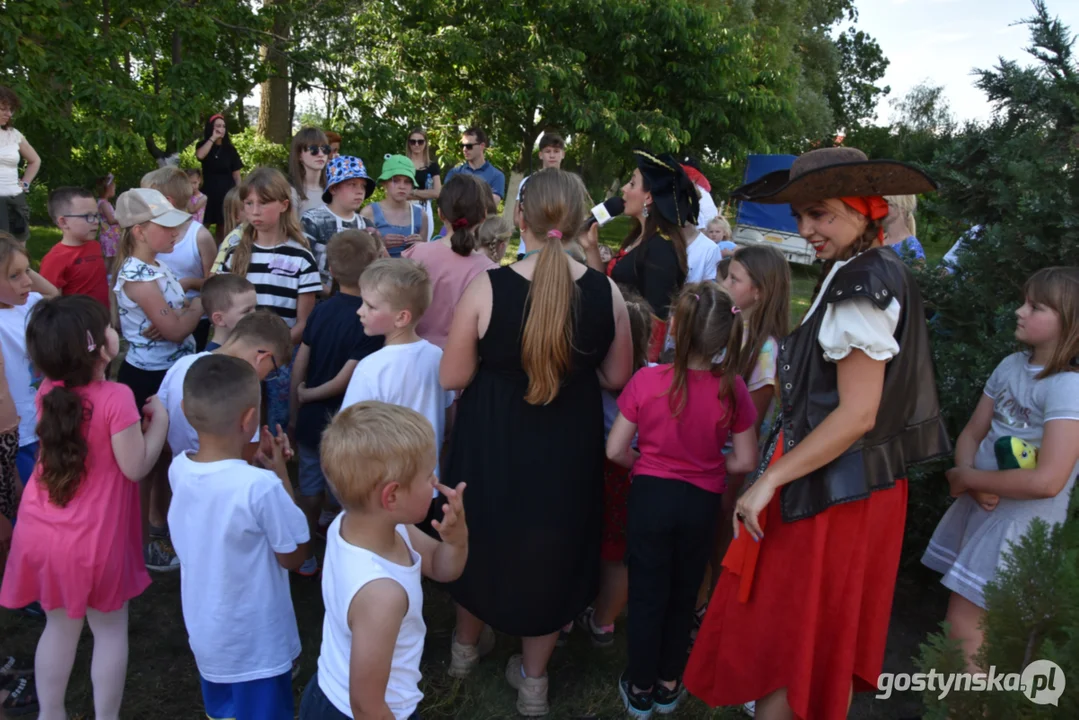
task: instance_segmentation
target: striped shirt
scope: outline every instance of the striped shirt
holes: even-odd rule
[[[289,327],[293,327],[297,319],[298,295],[319,292],[322,288],[316,264],[310,251],[294,240],[290,239],[284,243],[270,248],[254,244],[246,275],[247,279],[255,286],[258,307],[268,309],[281,317]],[[229,272],[236,249],[232,248],[226,257],[222,267],[223,272]]]

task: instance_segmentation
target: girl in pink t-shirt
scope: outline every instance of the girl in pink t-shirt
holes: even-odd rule
[[[741,363],[743,326],[741,313],[728,294],[712,281],[686,285],[670,310],[675,349],[674,363],[640,369],[618,397],[619,412],[608,436],[607,457],[633,471],[628,504],[626,560],[629,572],[628,669],[619,680],[619,692],[627,709],[634,714],[673,712],[686,692],[680,679],[686,662],[697,592],[713,545],[727,473],[745,473],[757,463],[756,410],[743,379],[737,374]],[[724,457],[723,447],[733,434],[733,451]],[[630,446],[635,433],[638,437],[637,451]]]
[[[118,718],[126,673],[128,600],[141,594],[150,582],[142,557],[139,491],[136,482],[150,471],[162,451],[168,427],[167,413],[155,396],[146,404],[147,428],[144,436],[131,389],[105,379],[106,367],[119,351],[118,335],[109,325],[108,310],[88,296],[75,295],[40,301],[30,314],[25,336],[31,361],[46,376],[38,392],[40,452],[22,499],[0,592],[0,606],[20,609],[37,600],[46,612],[46,625],[36,650],[36,681],[42,717],[65,717],[64,698],[85,616],[95,641],[92,665],[95,716],[103,718]]]

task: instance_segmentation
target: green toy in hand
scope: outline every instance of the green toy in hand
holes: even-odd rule
[[[1037,457],[1038,449],[1031,444],[1019,438],[1012,436],[1002,436],[994,444],[995,456],[1000,470],[1021,469],[1034,469],[1037,465]]]

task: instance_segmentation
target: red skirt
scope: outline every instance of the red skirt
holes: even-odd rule
[[[603,538],[601,548],[601,559],[606,562],[620,562],[624,560],[626,551],[626,527],[628,495],[630,486],[630,470],[609,460],[605,460],[604,475],[604,507]]]
[[[762,517],[764,536],[758,545],[743,528],[724,558],[724,567],[686,668],[684,682],[690,692],[712,706],[733,705],[758,700],[779,689],[787,688],[787,700],[795,716],[802,720],[828,720],[846,718],[851,687],[857,692],[875,690],[882,665],[904,530],[908,484],[904,478],[891,489],[874,492],[865,500],[833,506],[812,517],[790,523],[782,522],[778,491]]]

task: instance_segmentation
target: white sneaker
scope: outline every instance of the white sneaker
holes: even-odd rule
[[[488,654],[494,647],[496,639],[494,632],[490,627],[485,625],[476,645],[465,645],[457,642],[455,632],[451,642],[451,663],[447,673],[452,677],[460,679],[468,676],[482,657]]]

